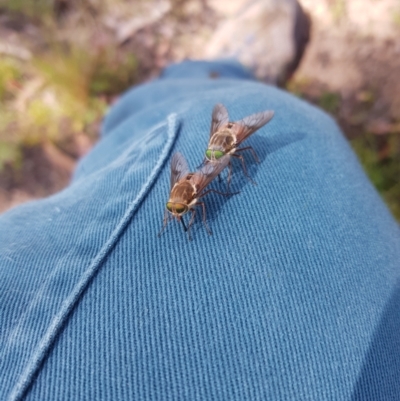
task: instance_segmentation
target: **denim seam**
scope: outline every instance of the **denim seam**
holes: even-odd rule
[[[160,154],[157,162],[143,186],[134,200],[130,205],[109,238],[92,261],[87,269],[83,274],[71,293],[63,302],[59,311],[53,319],[47,329],[44,335],[38,344],[19,379],[11,391],[9,397],[9,401],[21,400],[30,386],[41,365],[60,331],[88,285],[99,269],[106,257],[113,248],[140,205],[144,198],[155,182],[172,148],[178,133],[177,118],[176,113],[172,113],[167,118],[168,129],[167,130],[167,140]]]

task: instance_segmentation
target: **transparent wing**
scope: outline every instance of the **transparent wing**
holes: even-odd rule
[[[237,144],[239,144],[247,138],[253,133],[260,128],[270,121],[274,115],[274,111],[268,110],[263,112],[257,113],[246,117],[241,120],[234,123],[232,127],[234,133],[236,134]]]
[[[186,160],[182,154],[178,152],[173,155],[171,162],[171,184],[170,188],[172,189],[176,182],[178,181],[189,173],[189,168]]]
[[[213,134],[219,130],[222,126],[227,124],[229,121],[229,117],[228,112],[224,105],[222,104],[216,104],[213,109],[212,115],[212,119],[210,131],[210,138],[211,138]]]
[[[191,182],[195,185],[197,189],[197,193],[200,194],[214,178],[220,174],[229,163],[230,159],[230,155],[226,155],[222,157],[217,161],[213,162],[206,161],[204,165],[199,171],[195,172],[191,178]]]

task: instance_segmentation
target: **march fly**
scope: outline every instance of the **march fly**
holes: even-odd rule
[[[204,190],[218,174],[219,175],[229,162],[229,156],[219,158],[219,163],[207,163],[195,172],[190,172],[186,159],[181,153],[175,153],[172,158],[171,163],[171,179],[169,200],[166,204],[166,210],[164,215],[163,226],[159,234],[161,235],[171,216],[181,222],[185,231],[188,233],[189,240],[191,240],[190,232],[190,228],[193,224],[196,213],[196,207],[201,206],[203,213],[203,222],[208,234],[212,234],[206,222],[206,214],[205,203],[199,200],[211,192],[214,192],[225,196],[232,195],[232,193],[223,193],[213,189]],[[182,216],[191,211],[191,216],[187,228]]]
[[[251,151],[256,161],[259,162],[257,155],[251,146],[239,148],[242,142],[248,138],[252,134],[271,120],[274,115],[273,110],[268,110],[248,116],[238,121],[230,122],[228,112],[226,108],[223,104],[216,104],[213,110],[211,126],[208,147],[205,153],[205,163],[218,164],[222,159],[226,164],[226,156],[240,159],[243,167],[244,174],[254,183],[248,175],[243,156],[237,153],[247,150]],[[229,159],[228,189],[231,177],[231,164]]]

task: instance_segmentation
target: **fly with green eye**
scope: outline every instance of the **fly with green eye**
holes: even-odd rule
[[[195,172],[190,172],[188,165],[184,157],[181,153],[175,153],[172,158],[171,163],[171,175],[170,196],[166,206],[166,210],[164,215],[163,226],[158,236],[160,236],[165,228],[170,217],[175,218],[182,223],[184,229],[188,234],[189,240],[191,240],[190,229],[194,221],[196,211],[195,207],[201,206],[203,213],[203,222],[207,231],[211,236],[211,231],[207,225],[205,205],[200,199],[209,193],[214,192],[225,196],[232,195],[232,193],[223,193],[213,189],[205,190],[205,189],[215,177],[219,175],[229,162],[229,156],[220,158],[219,164],[207,163],[201,169]],[[182,216],[191,211],[191,217],[187,228]]]
[[[251,151],[256,161],[260,162],[253,148],[250,146],[239,148],[242,142],[247,139],[250,135],[270,121],[274,115],[273,111],[269,110],[247,116],[241,120],[234,122],[230,122],[228,112],[223,104],[216,104],[213,110],[211,126],[208,147],[205,153],[205,163],[218,164],[220,160],[226,156],[240,159],[243,167],[244,174],[254,183],[248,175],[243,156],[237,153],[247,150]],[[230,184],[232,166],[229,159],[228,189]]]

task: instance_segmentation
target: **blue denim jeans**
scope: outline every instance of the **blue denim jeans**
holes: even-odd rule
[[[168,67],[159,79],[126,92],[105,118],[101,139],[88,156],[79,163],[70,186],[51,197],[22,205],[0,216],[0,399],[16,400],[400,400],[400,230],[363,171],[348,144],[331,117],[316,108],[276,88],[255,81],[241,66],[232,62],[187,62]],[[232,121],[269,108],[275,111],[275,118],[245,142],[256,150],[261,163],[255,163],[251,153],[245,155],[248,171],[257,186],[245,178],[240,164],[234,160],[231,189],[241,193],[230,198],[212,194],[206,196],[207,222],[214,234],[209,237],[198,214],[192,229],[193,241],[189,242],[179,223],[172,221],[158,239],[170,184],[169,160],[175,151],[183,152],[193,170],[202,162],[208,140],[212,107],[220,102],[227,106]],[[224,191],[227,182],[215,180],[211,187]]]

